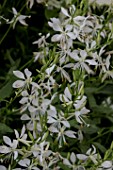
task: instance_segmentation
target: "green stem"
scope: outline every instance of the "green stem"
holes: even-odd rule
[[[2,9],[3,9],[7,1],[8,0],[4,0],[2,7]]]
[[[10,30],[12,26],[12,24],[11,24],[4,35],[0,41],[0,45],[1,44],[7,35]]]
[[[88,143],[90,143],[99,138],[109,133],[110,132],[112,131],[110,130],[109,130],[105,132],[104,133],[97,136],[88,141]]]

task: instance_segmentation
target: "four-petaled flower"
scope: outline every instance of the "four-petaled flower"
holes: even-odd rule
[[[26,86],[29,87],[29,86],[32,82],[32,78],[31,77],[32,74],[27,68],[24,70],[25,76],[24,75],[21,71],[13,71],[13,74],[17,77],[23,80],[18,80],[14,82],[12,86],[14,87],[12,88],[22,88]]]
[[[19,21],[22,25],[27,26],[28,25],[25,21],[26,18],[30,18],[30,16],[22,15],[18,13],[14,7],[12,9],[14,16],[12,20],[7,23],[9,24],[13,24],[13,29],[14,29],[17,22]]]

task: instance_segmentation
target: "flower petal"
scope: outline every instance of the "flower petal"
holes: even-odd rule
[[[16,151],[14,151],[14,160],[16,160],[18,156],[18,152]]]
[[[5,136],[3,136],[3,139],[5,143],[9,146],[11,146],[12,145],[11,140],[9,137]]]
[[[72,100],[72,96],[70,92],[68,87],[66,87],[64,91],[65,96],[70,100]]]
[[[30,120],[30,118],[27,114],[23,114],[21,117],[21,120]]]
[[[107,169],[112,167],[112,161],[105,161],[100,165],[104,168],[108,168]]]
[[[18,164],[22,166],[27,167],[30,165],[30,160],[26,158],[22,160],[20,160]]]
[[[66,16],[70,17],[67,10],[65,8],[61,7],[61,12]]]
[[[52,36],[51,41],[54,42],[60,41],[60,40],[62,36],[62,34],[56,34]]]
[[[71,166],[71,164],[68,159],[64,159],[63,162],[63,164],[70,166]]]
[[[0,166],[0,170],[7,170],[6,167],[5,167],[1,165]]]
[[[56,133],[60,132],[58,130],[58,129],[53,126],[51,126],[47,129],[51,132]]]
[[[75,164],[76,160],[76,157],[74,153],[72,152],[70,156],[70,159],[73,164]]]
[[[20,71],[13,71],[13,74],[17,77],[21,79],[25,79],[25,78],[24,74]]]
[[[14,88],[22,88],[25,84],[25,82],[21,80],[18,80],[14,82],[12,86]]]
[[[25,133],[25,129],[26,131],[25,126],[24,124],[21,131],[21,133],[20,137],[22,137]]]
[[[88,156],[87,156],[83,154],[77,154],[77,158],[80,160],[84,160],[82,161],[86,160]]]
[[[24,71],[27,78],[30,78],[32,74],[27,68],[24,70]]]
[[[24,97],[18,102],[21,104],[29,103],[28,102],[28,97]]]
[[[62,124],[66,127],[70,128],[70,125],[68,121],[62,121]]]
[[[75,133],[75,132],[71,130],[67,130],[66,132],[65,130],[65,135],[71,138],[76,138]]]
[[[15,129],[14,128],[15,135],[17,139],[19,138],[19,134],[17,130]]]
[[[12,10],[14,15],[17,15],[17,12],[15,8],[13,6]]]
[[[5,153],[6,154],[11,152],[11,149],[8,147],[4,145],[3,145],[1,146],[0,147],[0,153]]]

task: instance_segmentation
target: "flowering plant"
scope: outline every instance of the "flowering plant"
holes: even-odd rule
[[[113,109],[112,104],[113,95],[108,88],[113,86],[112,81],[113,75],[112,62],[112,40],[113,36],[112,21],[112,6],[99,6],[93,1],[93,5],[88,1],[84,0],[73,2],[73,0],[68,1],[40,0],[27,0],[25,5],[20,4],[12,8],[14,16],[11,20],[1,15],[1,24],[10,26],[0,42],[2,44],[10,31],[20,33],[25,33],[28,40],[25,45],[19,39],[18,44],[24,57],[31,51],[30,58],[17,59],[15,55],[16,61],[10,56],[14,54],[20,55],[18,50],[13,53],[10,48],[5,55],[9,60],[12,66],[9,71],[7,79],[9,84],[2,88],[0,92],[1,98],[1,103],[7,101],[5,107],[1,108],[1,115],[5,129],[1,135],[3,139],[0,144],[0,166],[1,170],[28,170],[57,170],[59,169],[66,170],[70,169],[75,170],[88,170],[92,169],[97,170],[113,168],[113,153],[112,155],[113,144],[110,137],[113,130],[112,124],[106,128],[103,122],[113,123],[112,113]],[[30,25],[33,21],[34,8],[38,5],[44,11],[43,15],[45,21],[42,29]],[[1,95],[10,86],[9,95]],[[16,10],[19,5],[21,6],[20,13]],[[5,112],[7,112],[7,117],[3,117]],[[6,1],[2,6],[7,6]],[[32,33],[28,39],[30,30]],[[15,91],[15,95],[12,91],[12,87]],[[106,140],[106,134],[110,135]],[[112,145],[107,148],[109,142]],[[100,9],[104,12],[100,14]],[[20,14],[25,11],[25,15]],[[32,44],[31,48],[28,43]],[[107,18],[106,13],[109,15]],[[10,75],[12,78],[10,81]]]

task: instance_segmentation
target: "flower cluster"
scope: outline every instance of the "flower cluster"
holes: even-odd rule
[[[85,152],[81,153],[71,151],[64,154],[65,148],[73,146],[73,144],[81,142],[84,138],[83,128],[85,127],[90,128],[90,123],[89,125],[87,116],[90,111],[87,107],[87,97],[84,91],[84,83],[88,76],[92,77],[95,75],[99,76],[101,82],[104,82],[108,77],[113,78],[113,71],[110,65],[111,54],[106,48],[108,44],[101,46],[97,51],[97,47],[100,42],[107,37],[107,31],[102,27],[102,23],[104,20],[104,16],[97,17],[96,15],[88,14],[84,16],[77,13],[76,5],[72,4],[69,9],[62,7],[58,18],[52,17],[48,22],[48,27],[53,31],[45,35],[39,34],[41,37],[32,43],[38,45],[38,50],[34,52],[34,62],[40,63],[40,67],[37,70],[36,77],[34,78],[31,71],[25,67],[24,72],[17,70],[12,72],[18,79],[12,85],[16,90],[17,97],[19,94],[19,100],[21,119],[23,126],[20,133],[16,128],[14,131],[15,135],[15,139],[11,140],[8,136],[3,136],[3,140],[4,144],[0,146],[1,160],[1,164],[6,160],[11,160],[8,169],[17,170],[25,169],[32,170],[56,170],[67,167],[74,170],[86,170],[93,163],[95,170],[109,169],[109,170],[113,168],[113,164],[111,160],[103,160],[99,154],[98,154],[94,145]],[[17,21],[24,25],[27,25],[25,20],[28,16],[18,14],[15,8],[12,8],[15,17],[8,23],[13,25],[14,29]],[[54,1],[36,0],[37,3],[46,3],[46,5],[54,7],[59,5],[60,1]],[[34,4],[35,0],[28,0],[27,2],[30,10]],[[6,170],[6,166],[0,165],[1,169]],[[113,35],[108,39],[111,40]],[[80,48],[76,45],[79,44]],[[111,107],[111,102],[109,102]]]

